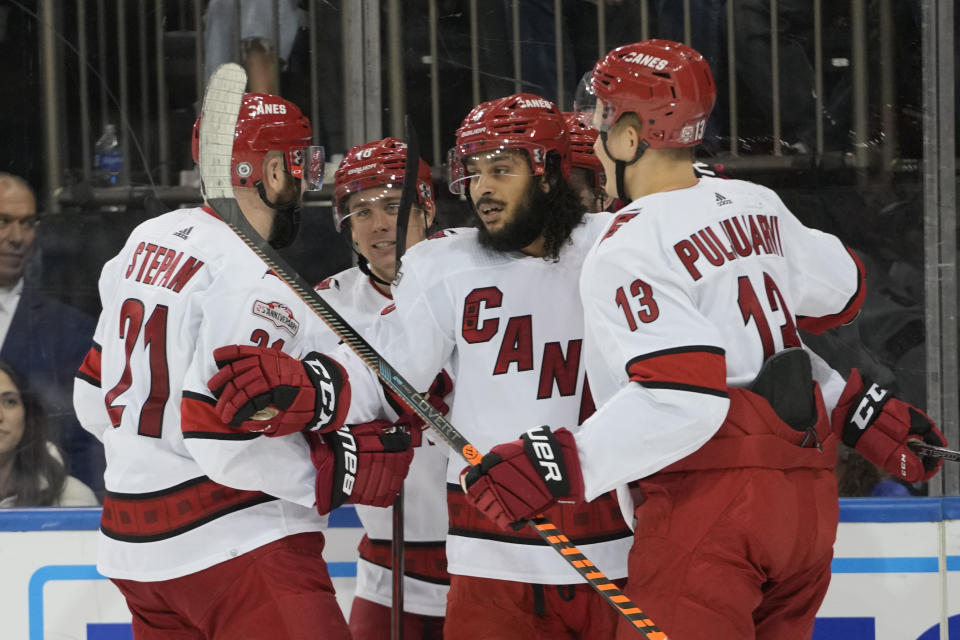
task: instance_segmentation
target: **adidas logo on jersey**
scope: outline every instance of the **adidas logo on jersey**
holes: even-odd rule
[[[727,205],[732,204],[732,201],[721,194],[715,192],[715,197],[717,206],[723,206]]]
[[[173,235],[182,239],[186,240],[191,232],[193,228],[192,226],[180,230],[175,232]]]

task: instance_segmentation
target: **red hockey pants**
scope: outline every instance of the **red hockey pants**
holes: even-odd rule
[[[601,640],[613,637],[619,615],[586,583],[571,585],[540,585],[457,575],[451,575],[451,580],[444,633],[445,640]],[[623,586],[623,581],[617,581],[618,585]]]
[[[391,608],[359,597],[353,597],[350,613],[349,626],[353,640],[383,640],[389,638],[391,634]],[[443,640],[444,618],[413,613],[404,611],[402,618],[403,638],[411,640]]]
[[[143,582],[120,579],[113,580],[125,597],[133,618],[134,639],[140,640],[351,640],[347,625],[336,599],[326,564],[321,555],[324,545],[323,533],[313,532],[294,535],[270,543],[230,560],[191,574],[165,581]]]
[[[673,640],[809,640],[816,613],[829,585],[832,550],[838,522],[837,484],[833,470],[734,469],[659,474],[639,482],[645,500],[635,511],[638,522],[628,564],[629,578],[624,592]],[[617,640],[633,640],[638,635],[627,622],[618,625]]]

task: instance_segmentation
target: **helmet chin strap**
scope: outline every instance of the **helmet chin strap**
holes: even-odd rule
[[[256,185],[259,196],[263,203],[276,212],[271,235],[268,241],[273,248],[278,249],[289,246],[296,237],[300,222],[300,203],[296,200],[287,204],[272,203],[267,196],[264,185],[262,180],[257,180]],[[300,179],[294,177],[296,193],[300,193]]]
[[[357,265],[360,271],[372,279],[377,283],[385,286],[389,289],[392,283],[383,279],[376,275],[370,267],[366,258],[358,251],[353,243],[351,243],[351,248],[358,258]]]
[[[601,139],[605,153],[615,162],[615,176],[617,192],[620,199],[627,203],[631,202],[632,198],[628,195],[625,182],[625,173],[626,167],[633,164],[638,161],[649,147],[649,143],[645,140],[641,140],[639,144],[633,159],[629,161],[625,161],[614,158],[607,145],[607,131],[600,131],[599,135]]]

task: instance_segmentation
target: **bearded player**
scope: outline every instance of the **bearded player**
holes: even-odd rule
[[[426,389],[441,368],[447,367],[458,386],[450,407],[449,420],[481,451],[530,422],[556,420],[576,426],[594,409],[581,360],[583,345],[582,309],[576,282],[583,257],[610,220],[609,214],[587,215],[570,183],[569,139],[562,114],[551,102],[531,94],[517,94],[478,105],[464,119],[449,157],[452,191],[470,200],[479,225],[413,246],[404,257],[398,283],[393,288],[394,307],[374,325],[369,340],[415,388]],[[617,613],[553,550],[529,528],[504,532],[467,503],[458,483],[458,464],[452,464],[447,476],[450,526],[447,539],[447,558],[451,581],[444,632],[446,640],[485,638],[604,638],[613,634]],[[622,578],[631,535],[611,493],[584,505],[556,505],[545,514],[612,579]],[[375,382],[364,379],[355,359],[342,357],[351,377],[351,411],[370,411],[377,403]]]
[[[595,65],[591,84],[597,99],[592,124],[599,132],[595,150],[605,169],[611,194],[628,202],[584,260],[580,284],[586,327],[586,366],[600,408],[576,433],[558,424],[532,429],[519,441],[492,448],[499,461],[462,472],[470,501],[505,528],[558,501],[591,500],[615,487],[637,522],[626,591],[670,638],[765,639],[810,639],[815,614],[827,590],[838,516],[835,464],[837,440],[857,448],[866,458],[907,482],[929,480],[940,463],[918,458],[906,444],[912,437],[943,446],[943,436],[925,415],[854,372],[845,383],[803,348],[796,328],[818,333],[854,319],[865,295],[862,265],[836,237],[803,226],[771,190],[748,182],[696,176],[691,165],[693,149],[701,139],[716,93],[709,67],[698,52],[676,42],[650,40],[615,49]],[[561,461],[567,491],[540,471],[543,458]],[[532,438],[551,443],[528,456],[522,443]],[[635,630],[622,622],[616,638],[636,638]]]
[[[346,394],[350,384],[340,365],[310,349],[317,340],[331,341],[333,336],[211,208],[206,207],[177,210],[144,222],[132,232],[119,254],[105,264],[99,282],[102,309],[92,346],[76,378],[74,400],[80,424],[104,442],[107,464],[97,569],[115,583],[128,601],[136,639],[320,638],[345,640],[350,637],[322,555],[327,512],[345,501],[390,505],[413,457],[406,433],[341,429],[348,402],[334,395],[282,393],[276,402],[304,421],[292,430],[281,416],[269,422],[251,420],[256,410],[234,413],[225,421],[215,408],[220,392],[234,397],[231,381],[223,376],[208,389],[207,381],[218,371],[249,374],[248,352],[264,346],[263,374],[286,391],[311,379],[325,389],[333,382]],[[256,232],[276,247],[290,242],[297,231],[302,184],[320,186],[324,155],[311,145],[311,125],[294,104],[266,94],[246,94],[242,100],[231,158],[231,172],[237,205]],[[238,344],[213,356],[213,349],[225,342]],[[293,355],[305,364],[283,368]],[[194,127],[195,161],[201,122]]]

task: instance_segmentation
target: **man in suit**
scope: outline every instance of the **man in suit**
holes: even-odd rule
[[[38,231],[38,219],[34,191],[24,179],[10,174],[0,173],[0,355],[17,369],[41,398],[50,418],[52,427],[66,455],[65,463],[70,473],[97,492],[102,492],[104,463],[102,448],[96,439],[79,426],[72,408],[72,387],[74,374],[84,357],[94,330],[94,319],[44,293],[42,284],[24,276],[33,255]]]

